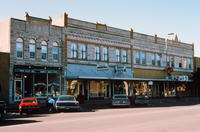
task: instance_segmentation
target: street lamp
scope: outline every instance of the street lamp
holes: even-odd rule
[[[168,67],[167,62],[167,57],[168,45],[168,38],[173,35],[175,34],[173,33],[168,33],[167,37],[165,39],[165,45],[166,57],[166,69]]]

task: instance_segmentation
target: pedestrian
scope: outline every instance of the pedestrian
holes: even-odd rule
[[[55,111],[55,101],[52,97],[48,97],[47,108],[48,106],[48,112],[51,113]]]

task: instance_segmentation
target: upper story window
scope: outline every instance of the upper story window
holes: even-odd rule
[[[81,52],[81,57],[80,55],[81,59],[86,59],[86,53],[87,55],[86,46],[85,44],[81,44],[80,46]]]
[[[120,62],[120,49],[116,49],[116,62]]]
[[[170,56],[167,56],[167,67],[170,67]]]
[[[127,63],[127,51],[126,50],[122,50],[122,61],[123,63]]]
[[[156,65],[161,66],[161,54],[157,54],[157,59],[156,57],[157,63],[158,64]]]
[[[152,57],[152,65],[156,65],[156,58],[155,54],[152,54],[151,59]]]
[[[35,54],[36,50],[35,49],[36,45],[35,44],[35,40],[31,39],[29,42],[29,50],[30,58],[35,58]]]
[[[95,60],[100,60],[100,48],[101,47],[97,46],[95,48]]]
[[[23,42],[22,38],[18,38],[16,41],[16,48],[17,54],[17,58],[23,58]]]
[[[191,69],[192,69],[192,59],[188,59],[188,68]]]
[[[46,41],[42,41],[41,45],[42,43],[41,47],[42,59],[43,60],[47,60],[47,42]]]
[[[184,63],[183,67],[184,65],[184,69],[187,69],[187,60],[185,58],[183,63]]]
[[[171,63],[171,67],[174,67],[174,56],[172,56],[170,57]]]
[[[146,64],[146,52],[142,52],[142,64]]]
[[[71,45],[71,57],[73,58],[77,58],[77,44],[73,43]]]
[[[103,61],[108,61],[108,48],[107,47],[103,47]]]
[[[54,41],[52,50],[53,56],[53,60],[58,60],[58,44],[55,42]]]
[[[179,68],[182,68],[182,59],[183,58],[179,57]]]
[[[138,51],[136,51],[136,64],[140,64],[140,52]]]

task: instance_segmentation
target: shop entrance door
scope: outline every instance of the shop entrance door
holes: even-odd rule
[[[20,101],[22,98],[22,94],[23,96],[22,91],[22,80],[14,80],[14,100],[16,101]]]

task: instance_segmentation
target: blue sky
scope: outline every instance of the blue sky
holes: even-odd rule
[[[69,17],[83,20],[93,22],[97,22],[111,26],[128,30],[131,28],[136,32],[152,35],[156,33],[159,37],[166,37],[169,32],[173,32],[177,34],[179,39],[183,42],[190,43],[194,42],[195,46],[195,56],[200,56],[200,0],[97,0],[34,0],[30,1],[26,0],[7,0],[1,2],[0,13],[0,21],[10,17],[16,18],[23,19],[25,10],[30,14],[28,15],[44,18],[48,18],[50,15],[53,19],[59,17],[63,12],[67,13]]]

